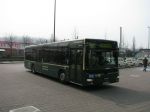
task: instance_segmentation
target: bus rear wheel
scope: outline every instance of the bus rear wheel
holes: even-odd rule
[[[36,72],[34,65],[32,65],[31,70],[31,72],[35,74]]]

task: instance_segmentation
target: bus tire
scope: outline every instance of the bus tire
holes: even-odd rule
[[[66,74],[64,72],[60,72],[59,74],[59,78],[60,82],[65,83],[66,83]]]
[[[35,74],[36,72],[35,67],[36,66],[32,65],[31,70],[31,72]]]

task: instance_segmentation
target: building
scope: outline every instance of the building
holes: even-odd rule
[[[6,41],[1,40],[0,43],[0,47],[1,51],[5,52],[3,56],[4,57],[10,57],[11,55],[14,56],[23,56],[24,54],[24,44],[20,42],[9,42],[9,43]]]
[[[150,58],[150,49],[140,49],[137,53],[135,57],[138,58],[144,58],[145,56],[149,58]]]

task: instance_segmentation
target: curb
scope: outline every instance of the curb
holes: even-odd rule
[[[0,62],[0,64],[12,64],[19,63],[23,63],[25,61],[2,61],[4,62]]]

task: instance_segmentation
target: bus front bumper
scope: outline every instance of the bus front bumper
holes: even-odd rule
[[[86,79],[86,84],[89,85],[100,85],[104,83],[105,82],[112,83],[119,82],[119,78],[118,77],[116,78],[100,78],[88,79],[90,78]]]

